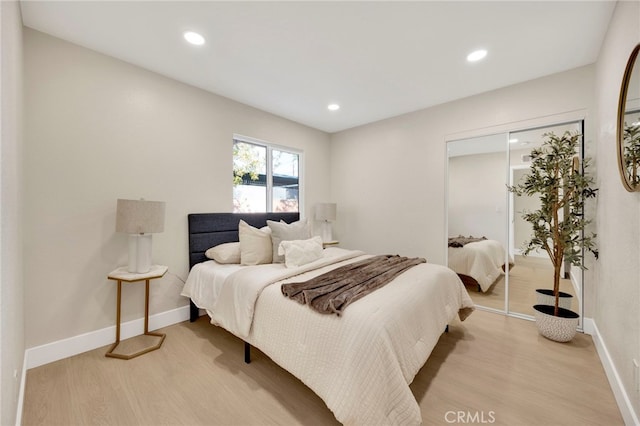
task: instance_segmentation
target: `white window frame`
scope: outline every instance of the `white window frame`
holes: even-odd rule
[[[267,194],[266,207],[267,212],[273,212],[273,179],[272,160],[273,150],[277,150],[287,152],[298,155],[298,183],[299,187],[298,198],[298,212],[303,218],[304,202],[304,194],[305,190],[304,185],[304,151],[286,146],[275,144],[259,139],[234,133],[232,143],[239,142],[243,142],[256,145],[261,146],[266,148],[266,190]]]

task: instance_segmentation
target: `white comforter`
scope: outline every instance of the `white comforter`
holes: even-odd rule
[[[491,240],[483,240],[466,244],[461,248],[448,247],[448,266],[457,273],[467,275],[475,279],[481,287],[482,292],[487,291],[495,281],[503,272],[502,268],[505,263],[505,258],[506,254],[503,246],[499,241]]]
[[[214,324],[220,325],[260,349],[277,363],[297,377],[322,398],[342,424],[421,424],[420,409],[409,387],[414,377],[425,362],[447,324],[461,311],[461,319],[473,309],[473,303],[457,275],[445,267],[432,264],[421,264],[410,269],[385,286],[350,305],[341,317],[320,314],[283,296],[279,285],[285,282],[302,281],[344,264],[362,259],[363,253],[336,248],[327,248],[322,259],[292,271],[281,264],[262,265],[240,268],[236,265],[219,265],[212,261],[194,265],[181,294],[191,298],[196,305],[207,310]]]

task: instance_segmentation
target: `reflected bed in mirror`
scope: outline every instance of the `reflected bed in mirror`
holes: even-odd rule
[[[448,238],[448,266],[458,274],[466,286],[476,287],[481,292],[487,292],[500,276],[501,277],[505,269],[505,263],[506,251],[503,245],[498,241],[494,240],[490,240],[484,237],[475,238],[472,236],[468,237],[460,236]],[[510,258],[509,264],[513,267],[513,262]]]
[[[640,44],[633,49],[628,62],[621,87],[618,111],[617,136],[618,156],[619,169],[623,185],[628,192],[640,191],[640,66],[638,59]]]

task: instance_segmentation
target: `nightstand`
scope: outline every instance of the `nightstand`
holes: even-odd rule
[[[339,244],[339,241],[336,241],[335,240],[331,241],[323,242],[323,248],[325,248],[331,246],[335,246]]]
[[[149,332],[148,329],[149,305],[149,284],[150,280],[163,277],[168,270],[168,266],[158,265],[152,265],[149,272],[145,273],[134,273],[128,272],[127,267],[121,267],[108,274],[108,279],[117,281],[117,308],[116,341],[104,356],[128,360],[143,354],[160,348],[165,338],[165,334]],[[120,343],[121,302],[121,292],[122,282],[131,283],[145,281],[145,307],[144,330],[144,335],[159,337],[160,339],[156,345],[143,349],[131,354],[121,354],[113,352]]]

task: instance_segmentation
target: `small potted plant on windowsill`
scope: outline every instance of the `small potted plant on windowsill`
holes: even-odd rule
[[[577,153],[582,134],[566,132],[561,136],[556,136],[553,132],[544,134],[545,139],[541,146],[532,150],[530,171],[524,181],[509,187],[509,191],[517,195],[540,196],[540,206],[537,210],[524,212],[522,218],[533,226],[531,239],[525,242],[523,256],[539,249],[546,251],[554,268],[553,291],[554,305],[534,305],[536,322],[540,334],[552,340],[563,342],[569,341],[575,336],[579,315],[571,310],[559,306],[561,273],[563,262],[585,269],[583,262],[584,250],[589,250],[597,257],[598,253],[595,247],[595,233],[585,234],[585,227],[591,222],[584,217],[584,199],[595,197],[597,189],[592,188],[593,178],[585,173],[589,165],[589,160],[585,159],[581,167]]]

